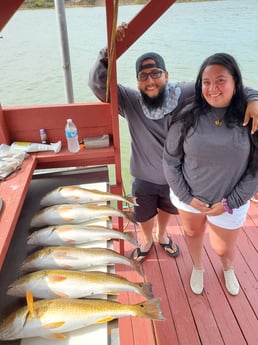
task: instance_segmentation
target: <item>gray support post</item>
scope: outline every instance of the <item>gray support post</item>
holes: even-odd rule
[[[65,12],[65,7],[64,0],[54,0],[58,25],[60,34],[61,49],[62,57],[62,64],[64,72],[65,84],[66,96],[68,104],[69,103],[74,103],[73,87],[71,69],[69,49],[69,44]]]

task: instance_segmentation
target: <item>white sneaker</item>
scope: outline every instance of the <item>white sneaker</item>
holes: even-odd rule
[[[193,267],[193,268],[190,280],[190,286],[192,290],[195,294],[201,294],[203,290],[204,285],[203,278],[204,270],[202,269],[197,269]]]
[[[236,277],[233,269],[228,269],[230,270],[224,270],[223,273],[224,271],[225,284],[228,291],[231,295],[237,295],[239,292],[240,288],[239,283]]]

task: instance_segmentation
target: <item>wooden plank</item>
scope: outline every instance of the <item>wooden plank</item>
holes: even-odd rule
[[[118,320],[119,327],[120,341],[120,345],[140,345],[145,344],[152,345],[156,345],[155,341],[155,337],[153,332],[153,328],[152,321],[148,319],[138,318],[127,318]],[[121,275],[130,281],[138,282],[143,281],[143,277],[142,277],[135,271],[128,267],[123,267],[120,265],[116,265],[116,273]],[[133,293],[129,293],[131,294],[126,294],[119,295],[119,301],[122,303],[136,304],[144,300],[143,297]],[[126,252],[124,254],[125,256],[130,257],[130,253],[135,247],[129,243],[125,243]],[[120,249],[119,248],[119,244],[116,244],[116,250]]]
[[[123,345],[135,345],[134,339],[134,335],[132,323],[132,319],[131,317],[128,317],[124,318],[118,318],[119,336],[120,344]],[[118,301],[123,304],[129,304],[130,302],[129,297],[129,293],[120,293],[118,297]],[[127,274],[125,274],[123,265],[116,265],[115,270],[116,274],[120,275],[128,279]],[[114,249],[119,252],[119,246],[117,242],[114,248]]]
[[[0,142],[3,143],[8,143],[10,142],[10,138],[8,129],[6,123],[1,105],[0,106]]]
[[[18,172],[12,175],[5,181],[0,182],[0,195],[3,200],[4,204],[0,214],[1,231],[0,232],[0,271],[3,264],[11,239],[24,202],[36,164],[36,159],[34,155],[30,156],[22,163],[21,168]]]
[[[242,231],[240,232],[237,244],[237,248],[239,252],[236,259],[236,265],[237,269],[236,273],[239,277],[240,274],[241,284],[241,288],[245,294],[246,291],[250,292],[246,296],[255,313],[258,319],[258,309],[257,286],[258,269],[257,260],[257,249],[256,251],[253,244],[248,237],[248,230],[246,231]],[[258,243],[258,233],[256,228],[256,243]],[[248,218],[246,223],[249,222]]]
[[[107,147],[108,148],[86,149],[84,148],[77,153],[73,153],[69,152],[65,146],[59,153],[55,153],[51,151],[40,152],[36,154],[37,160],[37,169],[43,169],[63,167],[75,167],[84,166],[100,165],[115,164],[115,151],[113,146]]]
[[[217,283],[213,276],[213,283],[207,293],[211,301],[213,297],[213,301],[211,302],[212,308],[225,343],[229,343],[250,344],[258,342],[253,340],[258,338],[257,321],[257,317],[255,317],[252,307],[246,297],[245,293],[242,288],[238,296],[232,296],[226,291],[224,279],[220,260],[207,243],[207,250],[209,253],[209,258],[216,272],[220,286]],[[246,277],[246,272],[249,270],[238,250],[237,252],[234,264],[236,274],[240,284],[242,286]],[[258,285],[254,286],[248,285],[249,293],[253,293],[257,294],[256,290]]]
[[[189,281],[192,268],[192,261],[190,256],[183,236],[182,235],[181,224],[178,216],[176,216],[171,218],[172,227],[168,227],[168,233],[178,245],[181,251],[180,255],[175,261],[177,265],[172,275],[166,266],[162,267],[164,271],[163,275],[175,277],[174,278],[169,285],[166,279],[166,285],[174,287],[170,289],[173,293],[169,300],[172,307],[172,311],[178,338],[182,344],[210,344],[211,339],[218,339],[216,344],[223,344],[212,313],[209,309],[209,305],[207,302],[206,296],[197,296],[191,291]],[[196,320],[198,320],[198,327],[196,327]],[[212,332],[212,337],[209,336]],[[164,256],[168,254],[163,253]]]
[[[210,324],[206,323],[205,312],[200,319],[194,316],[196,320],[198,329],[202,342],[208,341],[208,344],[213,345],[212,340],[216,340],[215,344],[228,344],[232,341],[233,343],[239,341],[239,344],[244,344],[244,339],[241,331],[238,326],[237,322],[231,309],[228,299],[227,292],[225,295],[222,290],[222,285],[219,279],[220,276],[216,270],[212,267],[213,261],[219,261],[216,255],[211,259],[205,251],[203,257],[205,271],[204,276],[205,284],[204,293],[199,300],[197,294],[196,297],[199,303],[204,299],[206,306],[206,312],[212,315],[214,322],[213,327],[209,329]],[[221,267],[219,262],[219,271],[221,274]],[[213,250],[210,247],[209,253]],[[207,241],[208,236],[204,237]],[[200,312],[198,309],[198,316]],[[204,328],[202,324],[202,323],[204,323]]]
[[[170,265],[169,259],[173,258],[163,258],[158,256],[158,252],[160,249],[157,244],[152,250],[148,257],[144,263],[144,267],[146,274],[146,279],[153,284],[153,288],[154,296],[160,298],[161,302],[160,304],[162,312],[166,319],[165,321],[155,321],[153,322],[156,335],[157,343],[161,345],[168,342],[172,344],[179,344],[177,333],[176,333],[174,321],[172,313],[173,303],[167,303],[171,296],[171,294],[167,295],[167,288],[168,286],[172,287],[174,284],[170,284],[173,279],[173,267],[171,267],[170,276],[169,278],[163,276],[162,265]],[[171,292],[173,289],[171,287]]]
[[[248,213],[247,218],[245,222],[243,227],[243,231],[245,232],[249,239],[251,243],[250,244],[254,247],[257,252],[258,250],[257,234],[258,220],[258,203],[256,203],[250,202],[250,207]]]

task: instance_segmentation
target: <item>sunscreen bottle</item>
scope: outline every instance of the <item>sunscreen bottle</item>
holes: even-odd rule
[[[57,141],[59,142],[48,144],[44,144],[28,142],[15,142],[11,144],[11,148],[16,150],[20,150],[26,152],[34,152],[49,151],[53,151],[56,153],[58,153],[61,149],[61,141]]]

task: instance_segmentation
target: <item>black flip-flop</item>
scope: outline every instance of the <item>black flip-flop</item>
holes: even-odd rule
[[[154,243],[152,243],[150,249],[148,251],[142,252],[140,248],[140,247],[135,248],[132,252],[130,256],[130,258],[135,260],[140,263],[142,263],[145,259],[146,257],[149,253],[154,245]],[[139,257],[142,257],[142,259],[138,260]]]
[[[177,257],[179,254],[179,247],[175,243],[177,250],[172,253],[166,249],[171,249],[173,252],[173,242],[171,238],[169,238],[169,243],[165,244],[159,242],[159,243],[161,246],[166,252],[169,256],[173,257]]]

